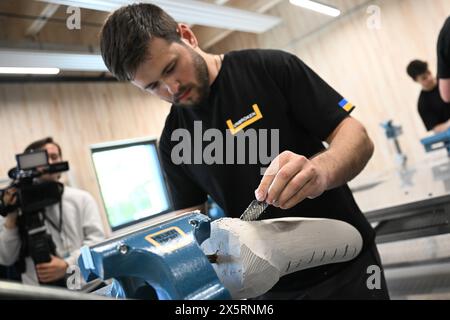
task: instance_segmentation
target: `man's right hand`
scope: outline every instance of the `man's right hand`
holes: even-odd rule
[[[16,204],[17,202],[17,189],[13,187],[6,189],[4,193],[3,194],[3,203],[7,206],[11,206]]]
[[[438,134],[446,131],[450,129],[450,119],[445,122],[437,125],[431,130],[436,134]]]
[[[9,188],[4,192],[3,197],[3,199],[2,199],[5,206],[12,206],[16,204],[17,202],[17,189],[15,188]],[[13,229],[16,227],[17,223],[17,210],[16,212],[12,212],[7,215],[5,219],[4,224],[5,228],[9,229]]]
[[[17,215],[18,215],[17,211],[15,212],[9,213],[6,217],[4,223],[4,227],[7,229],[12,229],[16,228],[17,224]]]

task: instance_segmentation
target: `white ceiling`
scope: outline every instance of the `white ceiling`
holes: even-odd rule
[[[100,11],[111,12],[122,6],[137,2],[148,2],[159,6],[170,14],[176,21],[186,23],[245,32],[260,33],[266,32],[281,22],[280,18],[235,8],[194,0],[138,0],[140,1],[132,0],[37,0],[35,1],[71,6]]]

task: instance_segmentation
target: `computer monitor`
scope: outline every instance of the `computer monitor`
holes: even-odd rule
[[[143,138],[145,139],[125,140],[98,144],[90,146],[92,158],[106,213],[110,226],[113,231],[171,211],[172,207],[158,154],[156,140],[151,138]]]

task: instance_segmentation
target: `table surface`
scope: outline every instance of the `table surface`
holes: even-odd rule
[[[368,177],[361,179],[356,179],[348,184],[349,185],[360,208],[365,214],[390,208],[412,204],[417,204],[448,196],[450,199],[450,160],[445,150],[440,150],[427,154],[425,160],[414,164],[408,163],[404,169],[387,169],[385,172],[375,173]]]

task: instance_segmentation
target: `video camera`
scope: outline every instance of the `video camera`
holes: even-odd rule
[[[16,155],[17,167],[10,169],[8,175],[13,181],[6,189],[0,190],[0,215],[5,216],[14,211],[19,211],[17,223],[22,240],[22,250],[25,256],[31,256],[35,264],[49,262],[55,250],[53,242],[47,232],[45,224],[45,207],[60,203],[64,189],[63,184],[55,181],[51,181],[40,179],[43,175],[48,174],[57,173],[69,170],[68,162],[61,162],[53,164],[49,164],[48,159],[48,154],[46,150],[40,150],[33,152],[20,154]],[[4,202],[6,192],[11,192],[13,189],[16,202],[8,204]]]

